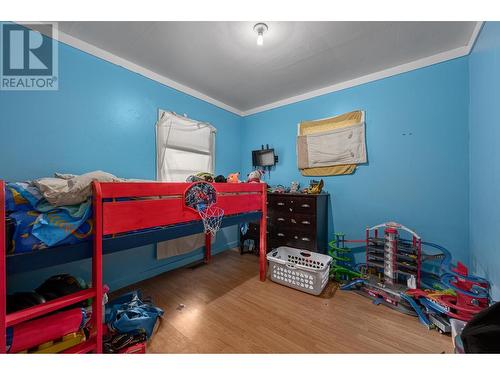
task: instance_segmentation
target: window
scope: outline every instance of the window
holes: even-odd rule
[[[166,111],[160,111],[159,115],[159,119],[156,125],[157,163],[157,180],[170,182],[177,181],[185,181],[188,176],[200,172],[205,172],[214,173],[215,167],[215,139],[216,129],[209,124],[200,122]]]

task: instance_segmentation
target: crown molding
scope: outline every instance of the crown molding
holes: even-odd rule
[[[132,62],[75,37],[58,30],[57,40],[94,56],[119,66],[165,85],[169,87],[211,104],[240,116],[242,115],[242,111],[189,87]]]
[[[242,116],[247,116],[272,109],[302,101],[323,95],[346,89],[386,78],[440,63],[449,60],[464,56],[468,54],[468,47],[464,46],[458,48],[407,63],[366,75],[350,80],[328,86],[274,102],[248,110],[243,112]]]
[[[471,53],[474,46],[485,22],[483,21],[477,21],[470,38],[468,44],[467,42],[468,53],[466,54],[470,54]]]
[[[209,96],[189,87],[109,52],[82,40],[58,30],[57,37],[58,41],[69,45],[82,51],[163,84],[169,87],[204,101],[240,116],[249,116],[261,112],[302,101],[330,93],[350,88],[371,82],[408,72],[461,57],[469,55],[473,48],[483,26],[484,22],[477,21],[469,40],[465,46],[460,47],[390,68],[307,92],[302,94],[283,99],[244,111],[237,109]]]
[[[302,94],[287,98],[254,108],[249,110],[243,111],[242,116],[248,116],[265,111],[287,105],[302,101],[330,93],[350,88],[371,82],[408,72],[464,56],[469,55],[479,34],[484,22],[476,22],[474,29],[468,42],[465,46],[460,47],[407,63],[346,81],[311,91]]]

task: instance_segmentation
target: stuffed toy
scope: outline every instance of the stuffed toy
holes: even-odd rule
[[[195,176],[200,178],[204,181],[209,182],[214,182],[214,175],[210,173],[206,172],[199,172],[201,173],[197,173]]]
[[[201,181],[210,182],[214,182],[214,175],[210,173],[206,172],[200,172],[196,174],[188,176],[188,177],[186,180],[186,182],[197,182]]]
[[[291,193],[295,193],[299,192],[300,185],[299,182],[295,181],[292,181],[290,187],[290,191]]]
[[[262,170],[254,170],[248,174],[247,181],[249,183],[260,183],[264,173],[266,173]]]
[[[228,183],[239,183],[239,177],[240,173],[238,172],[234,173],[232,173],[228,175],[227,180]]]
[[[186,182],[192,183],[195,182],[204,181],[201,178],[194,175],[190,175],[186,178]]]
[[[311,180],[310,182],[310,186],[308,188],[304,189],[304,192],[307,194],[320,194],[322,191],[324,184],[324,182],[321,178],[320,181],[315,180]]]
[[[217,175],[219,176],[216,176],[214,181],[217,183],[226,183],[227,181],[226,177],[222,175]]]

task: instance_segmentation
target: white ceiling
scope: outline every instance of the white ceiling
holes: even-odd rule
[[[448,51],[467,46],[471,41],[476,26],[476,22],[267,22],[269,30],[264,36],[264,46],[256,46],[256,35],[253,30],[254,22],[59,22],[59,29],[67,34],[178,83],[233,108],[238,112],[251,112],[261,106],[371,74]]]

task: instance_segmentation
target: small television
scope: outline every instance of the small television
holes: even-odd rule
[[[272,149],[266,148],[268,149],[254,150],[252,152],[252,163],[254,167],[271,167],[275,165],[277,161],[277,157],[274,152],[274,149]]]

